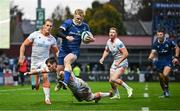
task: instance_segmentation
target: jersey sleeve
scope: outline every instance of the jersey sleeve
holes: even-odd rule
[[[55,38],[53,37],[52,47],[57,47],[57,42]]]
[[[172,49],[173,48],[177,45],[176,44],[175,41],[170,41]]]
[[[108,46],[109,42],[107,41],[105,48],[105,50],[109,50],[109,44]]]
[[[86,27],[86,30],[91,32],[91,31],[88,24],[84,23]]]
[[[65,20],[64,23],[59,27],[66,31],[68,27],[72,24],[72,20],[70,19]]]
[[[152,52],[156,52],[157,50],[157,44],[158,43],[154,42],[151,49]]]
[[[31,33],[28,37],[28,39],[32,42],[33,42],[36,36],[36,32]]]
[[[151,50],[152,49],[153,50],[157,50],[156,45],[157,47],[156,43],[156,41],[152,46]]]
[[[117,48],[120,49],[125,48],[125,46],[123,42],[119,40],[116,45],[117,45]]]

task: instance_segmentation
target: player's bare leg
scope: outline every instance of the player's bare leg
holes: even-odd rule
[[[116,73],[112,75],[111,80],[112,82],[118,84],[118,85],[122,85],[127,91],[128,97],[131,97],[133,93],[132,94],[133,91],[134,90],[123,81],[120,79],[118,78],[121,77],[124,72],[124,68],[120,68],[118,69],[113,73]]]
[[[45,103],[47,104],[51,104],[50,97],[50,83],[48,79],[48,74],[43,74],[43,89],[45,96]]]
[[[31,75],[30,78],[31,79],[32,91],[34,89],[39,90],[39,86],[40,80],[38,73],[37,75]],[[33,68],[30,70],[35,70],[35,68]]]
[[[115,83],[111,81],[113,76],[115,72],[114,70],[110,70],[110,77],[109,82],[111,85],[112,90],[114,94],[115,95],[111,98],[109,99],[120,99],[120,93],[119,95],[118,85]]]
[[[94,97],[95,103],[99,103],[98,102],[101,98],[108,97],[112,97],[112,91],[108,92],[98,92],[94,94]]]
[[[168,74],[170,73],[171,69],[171,68],[167,66],[165,67],[164,68],[163,73],[160,73],[160,84],[163,91],[163,95],[161,96],[160,97],[160,98],[169,97],[170,96],[169,91],[169,81]]]
[[[160,85],[163,91],[165,90],[164,77],[162,73],[159,73],[159,77]]]
[[[71,64],[77,59],[76,55],[75,55],[71,53],[67,55],[64,59],[64,66],[62,65],[58,65],[58,69],[59,71],[57,72],[64,71],[64,80],[62,81],[63,80],[58,80],[58,83],[56,85],[54,90],[56,91],[60,90],[61,87],[63,87],[63,89],[67,89],[67,85],[69,81],[72,70],[72,68]],[[58,78],[60,78],[58,74],[57,77]]]
[[[109,99],[120,99],[120,93],[119,95],[118,85],[112,82],[110,82],[112,89],[114,93],[114,96]]]
[[[71,53],[67,55],[64,59],[64,67],[65,65],[64,72],[64,81],[62,81],[66,84],[64,84],[66,87],[69,81],[72,70],[72,66],[71,66],[73,62],[77,59],[77,56]]]
[[[169,79],[168,74],[170,73],[171,69],[170,67],[166,66],[163,71],[164,78],[164,82],[165,86],[164,95],[165,97],[169,97],[170,96],[169,91]]]
[[[117,80],[111,80],[114,82],[118,84],[123,86],[127,91],[128,97],[131,97],[133,93],[133,89],[126,84],[125,82],[120,79],[115,79]]]
[[[39,75],[35,75],[35,79],[36,83],[35,88],[37,90],[39,90],[40,80]]]

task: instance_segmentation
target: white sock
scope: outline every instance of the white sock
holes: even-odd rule
[[[50,97],[50,88],[43,87],[43,90],[45,95],[45,99],[49,99]]]
[[[122,85],[126,90],[130,88],[125,82],[122,82]]]
[[[112,89],[114,90],[114,94],[115,96],[119,96],[119,92],[118,88],[114,88],[116,89]]]
[[[100,92],[100,96],[103,97],[107,97],[111,94],[109,93],[104,93]]]

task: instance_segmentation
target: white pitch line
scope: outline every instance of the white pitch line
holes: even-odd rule
[[[2,24],[6,23],[10,21],[10,19],[8,19],[0,21],[0,24]]]
[[[18,89],[12,89],[0,90],[0,92],[9,92],[13,91],[26,90],[31,88],[20,88]]]
[[[141,110],[144,111],[149,111],[149,107],[141,107]],[[147,93],[145,93],[143,94],[144,98],[148,98],[149,96],[149,94]],[[147,91],[148,89],[148,84],[146,82],[145,89],[143,90]]]
[[[146,82],[145,89],[146,90],[148,90],[148,84]]]
[[[149,94],[148,93],[144,93],[144,98],[148,98],[149,96]]]
[[[142,109],[141,107],[142,111],[149,111],[149,107],[142,107]]]

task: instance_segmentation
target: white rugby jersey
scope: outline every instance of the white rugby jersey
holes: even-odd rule
[[[122,54],[119,50],[123,48],[125,48],[125,46],[121,40],[117,38],[116,38],[112,44],[111,39],[108,40],[105,48],[109,50],[111,52],[114,59],[114,61],[119,60],[121,58]],[[120,66],[126,66],[127,67],[128,66],[128,62],[126,58],[121,64],[120,62]]]
[[[70,80],[68,86],[70,88],[72,92],[78,92],[83,90],[81,89],[88,88],[89,91],[87,92],[91,92],[91,90],[86,82],[85,82],[81,79],[74,76],[74,74],[71,74]]]
[[[48,59],[49,58],[50,50],[51,47],[57,47],[56,39],[51,35],[47,36],[44,36],[44,35],[39,32],[41,31],[37,31],[33,32],[33,33],[29,35],[28,39],[33,42],[32,46],[31,61],[31,66],[36,66],[41,63],[45,63],[46,59]]]
[[[85,82],[81,79],[74,76],[74,74],[71,74],[71,76],[70,80],[68,84],[68,86],[73,93],[73,95],[74,93],[76,97],[79,98],[80,101],[84,100],[89,101],[93,100],[94,98],[94,94],[92,93],[90,88],[86,82]]]

